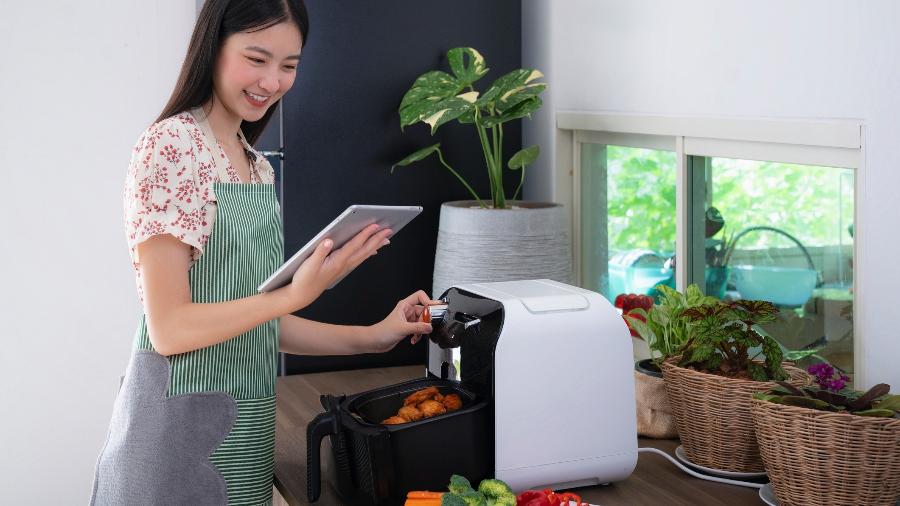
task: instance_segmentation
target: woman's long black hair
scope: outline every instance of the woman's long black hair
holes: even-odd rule
[[[293,21],[301,32],[301,47],[307,42],[309,33],[309,19],[303,0],[206,0],[196,23],[177,83],[157,122],[206,103],[212,95],[214,70],[222,43],[230,35],[239,32],[248,32],[261,30],[284,21]],[[277,102],[271,105],[260,120],[253,122],[242,121],[241,128],[250,145],[258,139],[276,108]]]

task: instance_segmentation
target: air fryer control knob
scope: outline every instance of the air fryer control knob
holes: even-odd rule
[[[464,334],[472,328],[476,333],[481,322],[480,317],[470,315],[460,312],[452,312],[447,310],[446,306],[431,306],[437,310],[430,309],[432,318],[431,323],[433,328],[432,333],[428,334],[429,339],[437,344],[443,349],[459,347],[461,343],[461,339]]]

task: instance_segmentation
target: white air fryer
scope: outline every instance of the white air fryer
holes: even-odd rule
[[[610,302],[597,293],[550,280],[525,280],[521,281],[468,284],[449,288],[441,298],[448,304],[432,309],[434,331],[429,337],[428,376],[460,381],[461,386],[492,402],[491,426],[494,475],[518,491],[535,488],[565,489],[619,481],[629,476],[637,464],[637,446],[631,337],[624,322]]]

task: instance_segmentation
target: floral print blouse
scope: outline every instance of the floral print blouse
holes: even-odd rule
[[[124,211],[127,240],[135,273],[139,299],[144,302],[137,245],[151,237],[162,234],[170,234],[191,247],[191,266],[201,256],[211,233],[216,212],[216,203],[212,185],[219,179],[212,160],[213,154],[204,135],[189,112],[183,112],[151,125],[141,136],[133,149],[124,187]],[[249,184],[273,184],[275,172],[268,160],[242,139],[251,163]],[[228,183],[241,183],[236,170],[224,155],[224,151],[220,151],[229,179]]]

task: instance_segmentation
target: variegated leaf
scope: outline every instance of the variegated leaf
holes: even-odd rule
[[[476,107],[474,107],[456,119],[461,123],[466,124],[474,123],[475,119],[475,111]]]
[[[468,100],[473,98],[467,94],[463,94],[435,102],[423,101],[412,105],[401,111],[401,126],[411,125],[421,121],[430,125],[432,134],[443,124],[456,118],[475,107],[473,102]]]
[[[478,51],[472,48],[466,47],[452,48],[448,53],[448,58],[450,66],[458,81],[463,86],[468,86],[484,76],[489,70],[485,65],[484,59]],[[468,56],[468,65],[465,64],[465,57]]]
[[[421,121],[430,125],[432,136],[440,126],[459,117],[476,106],[473,103],[460,96],[456,96],[442,101],[436,104],[421,115]]]
[[[482,123],[484,126],[489,128],[501,123],[528,116],[533,112],[539,109],[542,105],[542,100],[538,97],[532,97],[529,99],[521,102],[514,107],[497,116],[491,116],[485,117]]]
[[[404,110],[423,102],[436,102],[456,95],[464,88],[453,76],[441,71],[430,71],[417,78],[412,86],[403,97],[399,109],[401,117]]]
[[[508,73],[496,80],[482,96],[479,100],[479,105],[484,106],[492,105],[502,112],[529,98],[540,94],[546,87],[545,83],[528,83],[543,76],[542,72],[532,69],[519,69]]]

